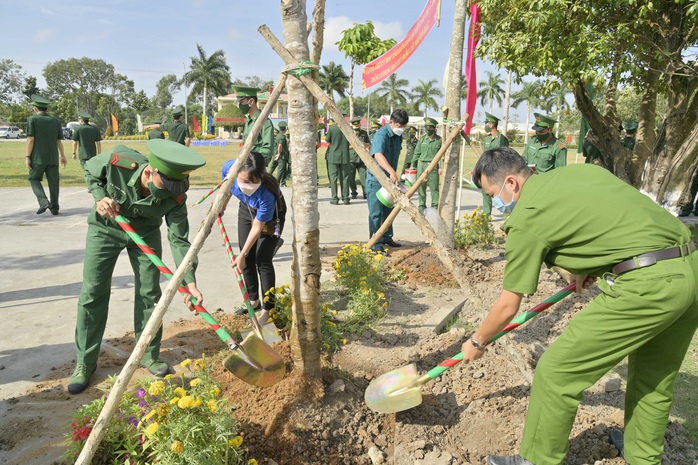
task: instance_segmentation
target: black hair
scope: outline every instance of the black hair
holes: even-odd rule
[[[472,179],[474,183],[478,188],[482,188],[481,177],[483,174],[487,176],[489,184],[500,184],[504,182],[504,178],[509,175],[522,175],[526,176],[532,173],[526,162],[520,154],[512,148],[508,147],[500,147],[483,152],[476,164],[473,173]]]
[[[409,117],[406,111],[402,109],[398,109],[394,111],[393,112],[390,117],[390,121],[403,125],[407,124],[409,120]]]
[[[280,191],[278,181],[271,174],[266,171],[266,163],[262,154],[258,152],[250,152],[250,153],[242,167],[241,170],[258,179],[261,180],[262,185],[273,194],[279,201]]]

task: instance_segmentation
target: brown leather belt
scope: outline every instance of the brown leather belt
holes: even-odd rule
[[[676,258],[687,255],[695,251],[696,247],[693,241],[688,244],[684,244],[680,246],[642,254],[630,259],[621,262],[612,267],[612,273],[619,275],[635,269],[651,266],[655,264],[659,261]]]

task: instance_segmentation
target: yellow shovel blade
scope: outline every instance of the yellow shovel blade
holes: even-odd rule
[[[407,410],[421,404],[422,400],[420,386],[412,387],[408,387],[419,378],[417,372],[415,364],[411,364],[391,371],[379,376],[371,382],[365,392],[365,400],[368,407],[375,411],[382,413],[392,413]]]
[[[254,333],[249,333],[240,345],[241,348],[235,351],[225,359],[224,364],[225,368],[237,377],[246,382],[253,385],[263,387],[271,386],[281,381],[285,374],[286,369],[285,364],[280,355]]]

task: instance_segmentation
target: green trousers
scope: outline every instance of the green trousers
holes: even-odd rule
[[[83,284],[79,299],[75,335],[75,343],[77,355],[77,364],[96,365],[99,354],[100,347],[107,321],[112,282],[112,275],[120,252],[126,248],[134,275],[134,326],[136,339],[138,340],[162,294],[159,283],[160,273],[158,269],[118,225],[114,220],[101,218],[93,210],[88,219],[88,226],[83,273]],[[135,230],[158,256],[162,256],[161,234],[159,228],[147,231]],[[143,360],[158,360],[162,331],[162,326],[149,345]],[[120,304],[116,311],[125,311]]]
[[[364,197],[366,197],[366,165],[362,162],[357,163],[354,162],[350,163],[349,185],[351,192],[352,196],[357,196],[356,173],[357,171],[359,175],[359,179]]]
[[[429,175],[426,181],[420,185],[418,189],[419,205],[419,210],[422,211],[426,208],[426,189],[429,188],[431,199],[431,207],[436,208],[438,207],[439,199],[439,177],[438,170],[434,169]],[[419,178],[426,169],[430,162],[426,162],[420,160],[417,165],[417,177]]]
[[[267,170],[270,174],[274,175],[275,170],[276,170],[279,165],[279,162],[275,157],[268,166]]]
[[[482,204],[483,208],[482,209],[486,216],[490,217],[492,213],[492,197],[491,197],[482,190]]]
[[[278,162],[279,163],[278,174],[277,179],[280,185],[285,186],[291,172],[290,160],[286,158],[280,158]]]
[[[31,187],[40,207],[46,205],[53,211],[58,211],[59,207],[59,165],[45,165],[32,163],[32,167],[29,173],[28,179]],[[45,193],[42,184],[44,173],[46,177],[49,189],[50,203]]]
[[[341,199],[347,203],[349,200],[349,184],[350,164],[340,164],[328,163],[328,176],[329,176],[332,200],[336,202],[339,200],[337,186],[338,183],[341,191]]]
[[[558,465],[563,463],[568,449],[568,439],[583,392],[628,356],[628,373],[625,404],[625,459],[631,465],[660,465],[663,451],[664,437],[673,396],[673,385],[698,323],[698,300],[696,295],[698,272],[698,252],[688,256],[664,261],[620,275],[607,274],[598,282],[602,293],[572,319],[562,334],[543,355],[537,364],[520,452],[521,456],[537,465]]]

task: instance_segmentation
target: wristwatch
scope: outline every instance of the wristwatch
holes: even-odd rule
[[[486,346],[481,344],[475,340],[473,336],[470,336],[470,341],[474,348],[478,349],[476,350],[484,351],[486,350]]]

